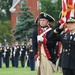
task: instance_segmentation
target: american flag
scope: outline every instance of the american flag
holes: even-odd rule
[[[75,0],[62,0],[62,17],[65,16],[66,16],[66,20],[67,19],[70,17],[75,17]]]

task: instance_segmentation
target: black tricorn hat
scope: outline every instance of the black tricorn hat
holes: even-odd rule
[[[43,12],[42,11],[38,17],[37,17],[35,22],[37,23],[39,19],[44,18],[48,20],[50,22],[54,22],[55,20],[52,16]]]
[[[70,17],[67,21],[66,23],[75,23],[75,17]]]
[[[39,17],[37,16],[36,20],[35,18],[35,23],[39,23],[38,22]]]

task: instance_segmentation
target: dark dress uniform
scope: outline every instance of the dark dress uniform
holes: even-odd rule
[[[16,68],[18,68],[18,64],[19,56],[20,49],[20,45],[16,45],[15,44],[13,53],[14,55],[14,63]]]
[[[2,63],[3,51],[4,49],[2,45],[0,48],[0,68],[2,68]]]
[[[52,39],[56,39],[57,41],[61,41],[62,43],[62,51],[61,62],[61,66],[63,71],[63,75],[75,75],[75,35],[74,28],[69,29],[70,31],[65,33],[59,34],[61,30],[62,29],[56,28],[55,30],[50,33],[49,38]],[[73,25],[75,25],[75,18],[74,17],[70,17],[67,21],[68,25],[71,25],[73,22]],[[72,32],[72,33],[71,34],[71,32]],[[75,26],[74,26],[74,27],[75,27]]]
[[[14,55],[13,54],[14,50],[14,46],[10,47],[12,48],[12,52],[11,50],[12,55],[11,59],[12,67],[14,67],[15,66],[14,61]]]
[[[11,52],[11,49],[10,46],[6,46],[4,49],[5,49],[4,52],[5,52],[5,57],[4,57],[5,64],[7,69],[9,67],[9,57],[10,57],[10,52]],[[6,51],[5,51],[6,50]]]
[[[31,71],[34,71],[35,69],[35,63],[33,51],[32,49],[32,45],[29,45],[28,51],[27,51],[29,58],[29,64]]]
[[[65,68],[69,69],[73,69],[75,72],[75,45],[74,47],[75,43],[75,34],[72,34],[72,35],[69,33],[66,33],[59,35],[52,39],[56,39],[57,41],[61,41],[63,46],[62,54],[61,59],[61,67],[67,69]],[[53,33],[52,37],[54,35],[55,36]],[[75,74],[75,73],[74,72],[74,74]],[[68,73],[68,75],[69,75],[69,74]]]
[[[20,53],[20,57],[21,65],[23,68],[25,65],[25,57],[26,47],[24,43],[23,45],[21,45]]]

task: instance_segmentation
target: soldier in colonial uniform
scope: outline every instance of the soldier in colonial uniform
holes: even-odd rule
[[[14,50],[13,52],[14,60],[15,67],[18,68],[18,62],[19,58],[20,46],[18,42],[19,41],[15,41]]]
[[[67,28],[69,31],[65,33],[59,34],[63,29],[64,28],[64,24],[57,28],[53,30],[55,31],[52,31],[52,33],[50,33],[49,37],[51,40],[54,39],[58,41],[61,41],[62,43],[62,53],[61,60],[61,64],[63,75],[75,75],[75,17],[71,17],[66,21],[67,27]]]
[[[22,41],[20,47],[20,55],[21,67],[24,67],[25,65],[25,58],[26,46],[24,43],[24,41]]]
[[[0,44],[0,68],[2,68],[2,59],[4,47],[3,48],[1,41]]]
[[[56,45],[56,41],[54,40],[50,40],[49,41],[48,36],[52,29],[49,25],[49,22],[54,22],[55,20],[53,17],[48,14],[47,14],[43,12],[42,11],[38,17],[37,24],[38,22],[39,28],[39,36],[38,34],[38,30],[37,29],[33,31],[32,38],[32,44],[34,53],[34,57],[37,61],[38,57],[39,59],[38,54],[39,53],[38,46],[38,42],[40,42],[41,47],[40,45],[41,53],[41,60],[40,58],[41,64],[40,63],[41,70],[41,75],[53,75],[54,70],[53,67],[54,65],[52,64],[56,62],[54,51]]]

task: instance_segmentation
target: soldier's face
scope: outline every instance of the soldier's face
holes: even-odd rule
[[[67,27],[69,31],[74,31],[75,29],[75,23],[68,23]]]
[[[40,24],[40,26],[47,26],[48,22],[48,20],[43,18],[39,20]]]

